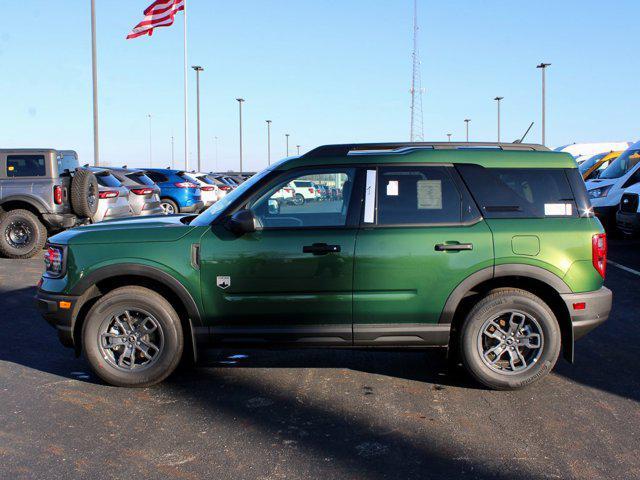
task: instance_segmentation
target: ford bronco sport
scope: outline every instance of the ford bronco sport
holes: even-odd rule
[[[479,382],[494,389],[514,389],[533,383],[550,372],[561,353],[572,362],[574,341],[607,319],[613,294],[603,286],[606,264],[606,238],[601,224],[594,216],[574,158],[536,145],[422,143],[416,144],[338,145],[320,147],[302,156],[284,160],[255,175],[200,215],[136,218],[80,227],[51,237],[45,259],[46,269],[38,290],[38,305],[45,318],[56,327],[62,343],[83,353],[97,376],[118,386],[147,386],[161,381],[174,370],[184,353],[196,359],[198,350],[206,345],[406,348],[447,347],[451,358],[458,359]],[[338,201],[280,205],[271,197],[293,181],[322,183],[339,191]]]

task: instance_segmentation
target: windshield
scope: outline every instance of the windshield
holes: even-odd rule
[[[242,196],[245,192],[249,190],[263,178],[270,173],[270,169],[265,169],[245,182],[216,202],[192,221],[189,225],[200,226],[210,225],[216,217],[237,199]]]
[[[615,179],[623,176],[633,168],[635,167],[640,160],[640,148],[635,150],[627,150],[609,165],[602,173],[599,178],[602,179]]]
[[[581,164],[578,166],[580,173],[583,174],[592,167],[600,160],[605,157],[608,153],[603,153],[595,155]]]

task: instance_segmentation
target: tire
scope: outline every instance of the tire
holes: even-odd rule
[[[83,325],[82,336],[82,349],[87,360],[95,374],[111,385],[126,387],[147,387],[161,382],[173,372],[181,360],[184,347],[184,339],[180,320],[175,310],[163,296],[144,287],[130,286],[113,290],[100,299],[90,310]],[[129,313],[130,322],[125,312]],[[137,325],[137,329],[130,328]]]
[[[88,218],[92,218],[96,213],[98,208],[99,188],[97,180],[94,174],[88,170],[78,169],[75,172],[71,181],[71,205],[73,210],[79,217]]]
[[[180,211],[178,205],[173,201],[169,199],[163,198],[160,203],[162,210],[163,208],[163,213],[167,215],[176,214],[180,213]]]
[[[299,206],[304,205],[305,201],[305,199],[303,195],[299,193],[296,193],[293,200],[294,205]]]
[[[47,232],[46,228],[36,215],[28,210],[20,209],[6,211],[0,215],[0,253],[8,258],[17,259],[31,258],[41,252],[46,242],[47,236]]]
[[[527,291],[513,288],[503,288],[492,291],[472,308],[466,318],[461,331],[460,352],[463,365],[476,380],[487,387],[498,390],[512,390],[522,388],[540,380],[552,370],[558,358],[561,344],[561,332],[556,318],[550,307],[538,297]],[[514,323],[516,327],[520,324],[523,328],[513,328]]]

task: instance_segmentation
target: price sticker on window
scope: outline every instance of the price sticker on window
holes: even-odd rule
[[[419,180],[417,183],[417,208],[420,210],[439,210],[443,208],[442,191],[442,184],[441,180]]]

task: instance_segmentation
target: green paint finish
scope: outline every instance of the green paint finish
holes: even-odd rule
[[[514,254],[518,255],[533,256],[537,256],[540,251],[540,241],[538,237],[533,235],[520,235],[512,237],[512,250]]]
[[[354,324],[394,323],[437,323],[447,298],[456,286],[470,275],[493,264],[493,248],[490,230],[483,221],[472,226],[402,228],[404,227],[362,229],[358,234],[356,245],[356,261],[354,279]],[[459,251],[435,251],[436,243],[473,243],[473,250]]]

